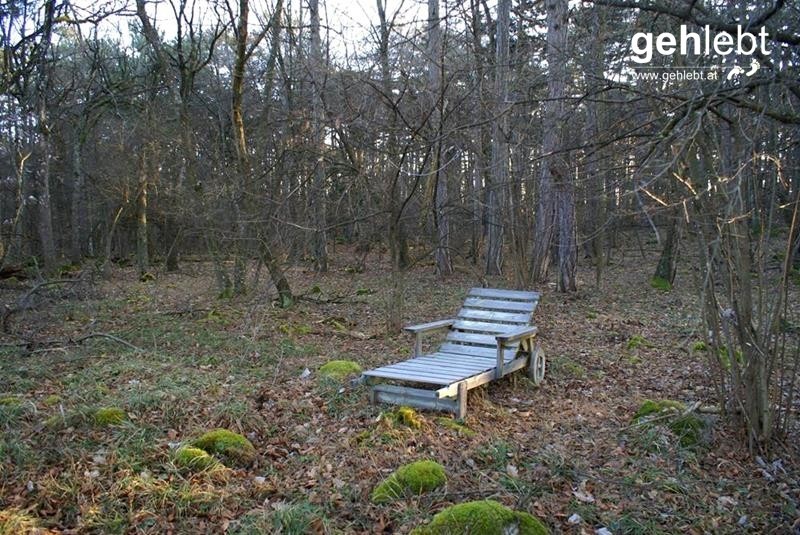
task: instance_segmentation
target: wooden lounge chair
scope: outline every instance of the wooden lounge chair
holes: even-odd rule
[[[535,339],[537,331],[531,320],[539,300],[539,293],[535,292],[479,288],[471,288],[463,306],[455,318],[406,327],[405,330],[416,335],[413,357],[408,360],[364,372],[365,380],[371,384],[379,380],[391,380],[395,382],[422,384],[430,388],[411,387],[406,384],[373,384],[372,403],[382,402],[452,412],[460,419],[466,415],[468,390],[527,367],[530,376],[537,385],[543,378],[545,371],[545,356]],[[422,356],[422,338],[426,333],[447,329],[446,339],[436,352]]]

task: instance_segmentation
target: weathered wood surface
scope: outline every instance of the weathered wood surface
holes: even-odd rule
[[[520,291],[499,289],[481,288],[473,288],[468,291],[468,296],[474,296],[492,298],[510,299],[528,301],[538,301],[540,297],[539,292]]]
[[[380,384],[373,387],[373,401],[404,404],[429,409],[450,411],[461,417],[466,414],[467,391],[530,365],[527,351],[520,353],[523,348],[527,350],[537,329],[531,325],[532,316],[538,304],[540,294],[532,292],[479,288],[474,288],[469,291],[464,303],[456,318],[414,325],[404,329],[415,334],[414,358],[364,372],[364,377],[434,385],[438,386],[438,390],[428,390],[399,385]],[[449,331],[444,342],[436,353],[421,355],[422,334],[445,328]]]

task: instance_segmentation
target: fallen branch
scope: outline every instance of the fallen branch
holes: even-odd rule
[[[63,284],[72,285],[82,281],[83,276],[80,277],[67,279],[58,279],[38,282],[31,288],[16,300],[13,305],[3,304],[2,323],[2,332],[9,332],[9,322],[12,315],[23,311],[33,307],[31,300],[36,293],[45,288],[52,286]]]
[[[95,333],[90,333],[86,335],[80,337],[72,341],[76,345],[82,344],[85,340],[93,338],[105,338],[114,341],[123,345],[137,352],[143,353],[145,350],[128,342],[123,339],[113,335],[107,333],[97,332]]]

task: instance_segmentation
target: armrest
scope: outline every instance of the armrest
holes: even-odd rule
[[[538,328],[534,325],[529,327],[524,327],[518,330],[507,333],[497,334],[496,339],[499,346],[504,346],[512,342],[518,341],[522,339],[530,337],[534,335],[538,332]]]
[[[418,334],[430,331],[446,328],[451,326],[457,320],[453,319],[447,319],[427,323],[409,326],[404,327],[404,330],[411,333]]]

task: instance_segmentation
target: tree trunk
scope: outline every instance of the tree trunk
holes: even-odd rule
[[[309,194],[309,209],[314,229],[312,245],[316,271],[326,272],[328,268],[326,203],[325,198],[325,179],[326,175],[324,157],[325,153],[324,130],[324,115],[323,90],[325,75],[322,55],[320,27],[319,0],[309,0],[311,53],[310,65],[312,96],[312,150],[314,154],[314,172],[311,190]]]
[[[85,187],[85,173],[83,167],[82,153],[85,140],[85,119],[81,118],[79,127],[75,135],[72,148],[73,172],[73,179],[71,201],[71,236],[70,259],[73,264],[77,264],[81,262],[88,251],[87,241],[88,225],[88,218],[87,201]]]
[[[449,242],[449,215],[447,211],[448,204],[447,173],[442,172],[443,125],[444,103],[442,83],[442,69],[443,55],[439,8],[439,0],[428,0],[428,77],[430,88],[432,112],[432,157],[430,161],[429,179],[433,190],[433,205],[434,225],[436,232],[436,241],[435,258],[436,270],[439,275],[450,275],[453,271]]]
[[[234,193],[234,213],[237,236],[234,271],[233,294],[245,293],[245,262],[244,257],[246,233],[246,226],[244,220],[244,202],[246,189],[250,179],[250,167],[242,106],[245,70],[248,57],[248,29],[249,7],[248,0],[239,0],[240,9],[237,30],[236,55],[233,73],[232,88],[232,114],[233,138],[237,160],[237,181]],[[268,237],[260,236],[260,254],[270,273],[273,282],[278,290],[281,305],[287,307],[292,304],[293,298],[288,282],[278,260],[271,249]],[[273,17],[272,23],[275,24],[279,18]]]
[[[548,61],[548,99],[543,106],[542,127],[543,131],[542,154],[543,158],[539,182],[531,270],[531,280],[539,284],[547,278],[555,237],[568,242],[559,244],[559,269],[569,269],[576,264],[568,257],[576,253],[568,249],[574,242],[570,237],[571,229],[558,229],[559,220],[566,224],[574,221],[574,212],[570,213],[570,205],[574,211],[574,196],[570,196],[571,189],[565,186],[570,179],[568,166],[561,151],[563,144],[564,99],[566,92],[567,77],[566,52],[568,21],[567,0],[546,0],[546,8],[548,25],[546,53]],[[571,273],[559,273],[559,288],[564,283],[567,288],[574,279]]]
[[[490,178],[492,183],[487,184],[487,214],[488,234],[486,258],[486,275],[499,275],[502,271],[503,223],[502,208],[504,204],[503,197],[508,180],[508,164],[509,154],[506,136],[508,125],[507,115],[504,110],[507,105],[508,93],[509,33],[511,0],[499,0],[495,40],[496,44],[494,89],[496,98],[492,126],[492,145]]]
[[[148,184],[148,173],[147,148],[142,146],[140,156],[140,162],[138,189],[137,194],[136,256],[139,278],[143,279],[146,275],[149,268],[148,239],[147,206]]]
[[[679,254],[679,247],[682,230],[681,218],[675,213],[670,222],[660,257],[654,275],[654,280],[661,284],[666,281],[670,288],[674,283],[677,269],[677,265]]]

